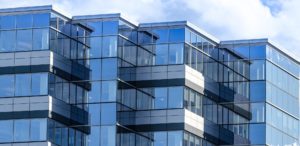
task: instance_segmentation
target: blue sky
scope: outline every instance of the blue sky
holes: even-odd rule
[[[31,6],[52,4],[73,15],[108,13],[116,13],[120,12],[124,14],[132,20],[136,22],[168,21],[177,20],[187,20],[193,23],[209,33],[215,36],[221,40],[244,39],[259,38],[269,38],[284,48],[297,55],[300,56],[300,49],[298,43],[300,40],[300,0],[108,0],[25,0],[0,0],[0,8],[4,8],[24,6]]]

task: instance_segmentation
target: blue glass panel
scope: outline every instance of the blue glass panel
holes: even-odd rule
[[[181,29],[170,29],[169,32],[169,41],[172,42],[184,42],[185,34],[185,29],[183,28],[179,28]]]
[[[265,122],[265,103],[251,103],[251,109],[252,117],[251,122],[255,123],[258,122]]]
[[[249,139],[252,145],[253,144],[265,144],[266,140],[266,128],[265,124],[250,124],[249,131]]]
[[[155,52],[156,53],[155,56],[156,54],[155,59],[155,64],[158,65],[163,65],[168,64],[168,45],[156,45]]]
[[[250,100],[253,101],[265,101],[266,95],[266,85],[264,81],[255,81],[254,83],[254,81],[250,83]]]
[[[101,82],[91,82],[91,92],[90,90],[88,95],[89,97],[89,101],[88,99],[89,103],[97,102],[100,102],[101,84]]]
[[[100,125],[100,104],[89,104],[89,113],[91,117],[90,120],[91,125]]]
[[[104,21],[103,24],[103,35],[114,35],[118,34],[118,23],[119,25],[118,21]]]
[[[26,96],[30,95],[31,87],[31,78],[30,74],[17,74],[16,76],[15,91],[15,95],[18,96]]]
[[[17,28],[28,28],[32,27],[33,22],[33,18],[31,14],[27,14],[23,15],[17,15],[16,24],[17,24]]]
[[[251,61],[250,68],[250,79],[253,80],[264,80],[265,78],[266,67],[265,62],[264,60],[253,60],[255,61]]]
[[[169,64],[183,64],[183,51],[184,45],[182,44],[170,44],[169,47]]]
[[[0,123],[0,130],[1,128],[0,135],[0,140],[1,144],[3,142],[12,142],[13,140],[13,121],[11,120],[1,120]]]
[[[102,59],[102,80],[109,80],[116,79],[117,77],[117,72],[118,74],[117,68],[118,70],[117,59],[115,58],[110,58],[106,59]]]
[[[90,68],[92,69],[91,72],[91,80],[100,80],[101,78],[101,60],[99,59],[94,59],[90,60]]]
[[[18,30],[17,33],[17,45],[16,50],[19,51],[28,51],[32,49],[32,30]]]
[[[154,132],[154,146],[167,146],[167,141],[168,143],[167,138],[167,132]]]
[[[265,59],[266,57],[266,45],[258,45],[254,46],[250,46],[250,59]]]
[[[16,26],[16,20],[15,16],[2,16],[0,20],[1,20],[1,24],[0,22],[1,26],[0,25],[1,29],[14,29]]]
[[[71,127],[69,130],[69,146],[75,146],[75,132]]]
[[[14,141],[17,142],[25,141],[29,141],[30,131],[29,133],[30,129],[29,131],[30,127],[30,123],[29,120],[15,120],[14,123]]]
[[[191,41],[191,31],[189,29],[185,28],[185,42],[190,43]]]
[[[1,75],[0,78],[0,97],[9,97],[14,96],[14,75]]]
[[[154,31],[153,29],[154,36],[153,34],[153,39],[154,43],[164,43],[168,42],[168,29],[155,29]]]
[[[168,97],[168,108],[183,108],[183,87],[171,87],[167,88],[169,89],[168,94],[169,92]]]
[[[104,103],[106,104],[101,104],[101,125],[112,125],[116,123],[116,104],[112,103]]]
[[[33,32],[33,50],[48,50],[49,48],[49,29],[34,29]]]
[[[15,50],[16,42],[16,31],[1,31],[0,34],[0,52],[11,52]]]
[[[70,128],[64,127],[63,127],[61,132],[62,142],[61,141],[62,145],[60,146],[69,146],[68,143],[69,138],[68,140],[69,136],[68,138],[69,135],[68,134],[68,129]]]
[[[32,88],[31,95],[46,95],[48,92],[48,74],[46,73],[39,73],[35,74],[32,74]]]
[[[31,123],[30,129],[31,127],[30,134],[30,140],[33,141],[42,141],[46,140],[47,124],[47,123],[46,119],[33,119],[32,118]]]
[[[102,48],[102,57],[116,57],[117,55],[117,37],[115,36],[110,36],[106,37],[103,37]]]
[[[75,141],[75,145],[78,146],[82,146],[82,133],[79,131],[74,131],[76,132],[75,136],[76,135]]]
[[[34,14],[33,17],[33,27],[46,27],[50,25],[50,15],[49,13],[46,13],[42,14]]]
[[[249,46],[247,45],[243,45],[245,46],[235,46],[234,49],[235,52],[243,57],[243,58],[248,59],[249,59],[250,51],[249,50]]]
[[[89,35],[94,36],[101,36],[102,34],[102,22],[101,21],[97,21],[95,22],[87,22],[87,24],[92,30],[91,34]]]
[[[61,145],[61,141],[62,143],[61,138],[62,140],[61,134],[62,128],[63,126],[61,124],[57,123],[55,123],[55,137],[54,141],[55,139],[54,143],[58,145]]]
[[[102,81],[101,97],[101,101],[116,101],[117,89],[117,82],[115,81]]]
[[[183,144],[183,132],[181,131],[169,131],[168,134],[168,146],[182,146]]]
[[[102,41],[101,37],[91,37],[90,40],[90,58],[100,58],[101,56],[101,50],[102,44],[101,39]]]
[[[157,109],[162,109],[167,108],[167,88],[155,88],[154,93],[155,91],[154,95],[155,99],[154,104],[154,108]]]
[[[101,143],[101,146],[116,146],[116,130],[115,126],[101,126],[101,131],[100,135],[101,135],[100,139]]]
[[[100,133],[100,127],[98,126],[92,126],[91,129],[91,133],[89,134],[87,140],[88,138],[87,143],[88,141],[88,146],[99,146],[100,144],[100,136],[101,138]]]

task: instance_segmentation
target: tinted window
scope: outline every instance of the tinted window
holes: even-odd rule
[[[168,134],[168,146],[182,146],[183,140],[182,142],[183,138],[183,132],[181,131],[169,131]]]
[[[155,54],[156,52],[155,61],[156,65],[161,65],[168,64],[168,45],[156,45]]]
[[[95,126],[91,127],[91,133],[88,135],[87,140],[89,146],[96,146],[100,145],[100,141],[99,137],[100,133],[100,126]]]
[[[34,29],[33,32],[33,50],[45,50],[49,49],[49,29]]]
[[[118,34],[118,21],[104,21],[103,24],[103,35],[113,35]]]
[[[180,28],[182,29],[170,29],[169,32],[169,41],[172,42],[184,42],[185,31],[184,28]]]
[[[183,64],[183,44],[170,44],[169,49],[169,64]]]
[[[3,52],[10,52],[15,50],[16,42],[15,43],[16,39],[16,32],[14,31],[1,31],[0,34],[0,51]]]
[[[41,141],[46,140],[47,123],[46,119],[32,119],[31,122],[30,129],[31,127],[30,132],[30,140],[35,141]]]
[[[248,59],[249,57],[250,51],[249,50],[249,46],[247,45],[243,46],[236,46],[234,47],[234,51],[238,53],[238,54],[244,56],[242,57]]]
[[[99,59],[94,59],[90,60],[90,68],[92,69],[91,72],[91,80],[100,80],[101,78],[101,60]]]
[[[115,126],[101,126],[101,132],[100,136],[101,135],[100,139],[101,143],[101,146],[116,146],[116,130]]]
[[[102,40],[101,37],[91,37],[90,40],[90,58],[100,58],[101,56],[101,45],[102,47],[101,43],[102,45],[101,40]]]
[[[0,135],[0,142],[12,142],[13,140],[13,121],[11,120],[1,120],[0,123],[0,130],[1,128]]]
[[[89,103],[96,102],[100,102],[101,85],[101,82],[91,82],[91,92],[90,90],[88,95],[89,97]]]
[[[32,74],[32,88],[31,95],[46,95],[48,92],[48,74],[46,73],[42,73],[44,74]]]
[[[31,78],[30,74],[20,74],[16,75],[16,80],[15,95],[18,96],[25,96],[30,95],[31,87]]]
[[[69,146],[75,146],[75,141],[74,143],[75,137],[75,132],[71,127],[69,130]]]
[[[265,95],[266,91],[266,86],[264,81],[255,81],[254,83],[254,81],[250,83],[250,100],[253,101],[264,101],[265,99],[266,93]]]
[[[138,65],[141,66],[151,65],[153,60],[153,56],[150,52],[143,50],[145,49],[139,48],[138,49],[138,56],[140,56],[136,59],[138,59]]]
[[[93,36],[101,36],[102,34],[102,22],[101,21],[99,22],[89,22],[87,23],[89,27],[93,28],[92,29],[92,31],[90,35]]]
[[[155,92],[154,98],[155,97],[154,105],[155,109],[160,109],[167,108],[167,88],[155,88],[154,92]]]
[[[249,132],[249,138],[251,142],[251,144],[264,144],[265,142],[266,129],[265,124],[250,124],[249,130],[250,134]]]
[[[17,33],[17,45],[16,50],[19,51],[28,51],[32,49],[32,30],[18,30]]]
[[[153,38],[154,43],[164,43],[168,42],[168,29],[155,29],[157,30],[153,30],[154,35]]]
[[[33,17],[33,26],[36,27],[44,27],[49,26],[50,22],[50,14],[48,13],[44,13],[46,14],[34,14]]]
[[[32,15],[30,14],[27,14],[23,15],[18,15],[17,18],[17,28],[28,28],[32,27],[33,19],[32,20]]]
[[[257,46],[250,46],[250,59],[265,59],[266,57],[266,46],[264,45],[259,45]]]
[[[169,87],[168,96],[168,108],[182,108],[183,106],[183,87]]]
[[[154,146],[167,146],[167,132],[154,132]]]
[[[107,103],[105,104],[101,104],[101,124],[104,125],[108,125],[115,124],[116,120],[116,105],[113,103]]]
[[[265,120],[265,107],[264,103],[251,103],[251,109],[252,117],[251,122],[264,122]]]
[[[76,134],[75,142],[76,146],[82,146],[82,133],[78,131],[76,131],[76,132],[75,136]]]
[[[113,36],[108,36],[110,37],[103,37],[102,50],[102,56],[105,57],[115,57],[117,54],[117,37]]]
[[[1,29],[14,29],[15,27],[15,16],[2,16],[1,19]]]
[[[0,97],[7,97],[14,96],[14,75],[1,75],[0,78]]]
[[[253,60],[255,61],[251,61],[250,70],[250,79],[253,80],[264,80],[265,78],[265,73],[266,69],[265,62],[264,60]]]
[[[14,123],[14,141],[18,142],[21,141],[28,141],[29,139],[29,130],[30,124],[29,120],[15,120]]]
[[[89,104],[89,109],[90,119],[91,125],[100,125],[100,104]]]
[[[117,59],[113,58],[108,58],[110,59],[103,59],[102,62],[102,80],[105,80],[116,79],[117,75]]]
[[[101,101],[114,101],[116,100],[117,88],[116,81],[102,81],[101,99]]]

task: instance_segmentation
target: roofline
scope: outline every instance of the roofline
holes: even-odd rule
[[[127,16],[121,13],[112,13],[110,14],[104,14],[88,15],[83,15],[73,16],[72,18],[74,21],[79,20],[95,19],[112,19],[114,18],[119,19],[126,22],[126,23],[130,23],[128,24],[135,26],[133,27],[138,27],[138,23],[129,19]]]
[[[221,41],[220,44],[223,45],[235,43],[243,44],[258,43],[266,43],[264,44],[269,45],[271,46],[282,53],[286,56],[293,60],[294,61],[298,64],[300,64],[300,58],[292,53],[290,53],[292,52],[279,45],[270,39],[268,38],[261,38],[259,39],[247,39],[235,40],[231,40]]]
[[[140,22],[139,27],[165,27],[180,26],[184,26],[189,28],[195,31],[196,32],[197,32],[205,37],[210,40],[217,44],[221,43],[219,42],[221,41],[212,35],[201,29],[188,21],[168,21],[166,22],[162,22],[146,23],[141,23]]]
[[[51,5],[42,5],[44,6],[40,6],[24,7],[8,8],[6,8],[0,9],[0,16],[3,13],[7,14],[8,13],[17,13],[33,11],[33,12],[36,11],[44,11],[55,12],[69,19],[71,19],[72,18],[70,14],[62,10],[55,6]]]
[[[291,59],[295,61],[296,61],[297,64],[300,64],[300,58],[294,54],[289,50],[281,46],[270,39],[268,39],[268,43],[267,41],[268,45],[269,45],[276,49]]]
[[[197,26],[192,23],[191,24],[188,20],[187,22],[187,26],[195,30],[195,31],[200,33],[207,37],[213,41],[218,44],[220,43],[220,40],[207,32]]]
[[[55,12],[69,19],[77,20],[94,19],[98,19],[115,18],[119,19],[134,26],[135,27],[157,27],[180,26],[184,26],[189,28],[203,35],[203,36],[217,44],[238,43],[265,43],[273,47],[293,60],[300,64],[300,58],[295,55],[288,50],[278,45],[268,38],[254,39],[247,39],[235,40],[221,41],[212,35],[201,29],[188,21],[176,21],[162,22],[142,23],[138,24],[138,23],[133,21],[129,21],[128,17],[120,13],[105,14],[95,15],[85,15],[73,16],[66,12],[53,5],[43,5],[41,6],[24,7],[8,8],[4,8],[0,9],[0,14],[17,13],[32,11],[34,12],[37,11],[44,11]]]

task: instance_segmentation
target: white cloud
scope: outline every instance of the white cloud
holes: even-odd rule
[[[300,56],[300,48],[298,48],[298,42],[300,42],[300,34],[298,30],[300,27],[300,0],[263,0],[264,4],[259,0],[190,0],[186,1],[180,0],[113,0],[109,1],[105,0],[30,0],[23,1],[17,0],[0,0],[0,7],[4,8],[11,7],[27,6],[52,4],[74,15],[105,13],[115,13],[119,12],[123,13],[135,21],[140,22],[162,21],[179,20],[188,20],[201,28],[214,35],[221,40],[241,39],[262,38],[270,38],[282,46]]]

